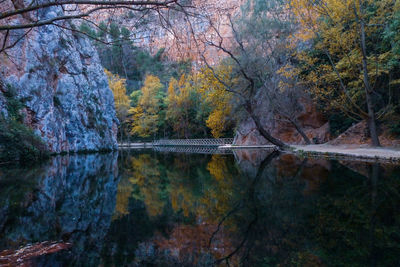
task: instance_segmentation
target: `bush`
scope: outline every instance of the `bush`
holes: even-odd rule
[[[357,123],[358,122],[340,113],[334,113],[329,116],[330,130],[331,135],[335,137],[336,137],[345,131],[349,128],[355,123]]]
[[[23,117],[21,110],[24,106],[23,102],[17,99],[13,88],[9,86],[7,91],[4,95],[7,101],[7,110],[8,114],[7,117],[0,115],[0,162],[19,161],[23,163],[30,163],[48,157],[48,153],[46,145],[43,142],[40,137],[37,136],[31,128],[23,124]]]
[[[27,163],[40,160],[48,156],[46,145],[42,141],[30,128],[19,122],[11,119],[11,120],[2,118],[0,121],[0,162],[16,161],[19,160],[20,162]]]
[[[400,137],[400,105],[397,106],[396,106],[389,112],[389,116],[386,117],[384,123],[389,126],[389,131],[392,135],[396,137]]]
[[[390,124],[389,125],[390,133],[397,137],[400,137],[400,122],[399,120],[395,120]]]

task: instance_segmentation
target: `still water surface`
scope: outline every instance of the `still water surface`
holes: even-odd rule
[[[58,156],[39,166],[22,169],[0,168],[0,265],[23,263],[28,266],[268,266],[400,266],[400,166],[297,158],[291,155],[278,155],[265,151],[239,151],[229,155],[213,155],[155,152],[151,150],[126,150],[108,154]]]

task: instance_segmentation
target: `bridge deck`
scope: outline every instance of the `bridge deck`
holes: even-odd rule
[[[159,140],[153,141],[152,145],[155,146],[194,146],[213,147],[217,147],[227,145],[231,145],[233,142],[233,138],[217,138],[215,139],[171,139]]]

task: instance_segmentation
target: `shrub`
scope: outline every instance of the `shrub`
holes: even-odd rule
[[[394,121],[390,124],[389,125],[390,133],[397,137],[400,137],[400,122],[399,120],[395,121],[397,120]]]
[[[332,136],[336,137],[345,131],[349,128],[355,123],[357,123],[358,122],[344,115],[339,113],[334,113],[329,116],[330,130]]]
[[[15,120],[0,118],[0,162],[4,162],[13,161],[19,160],[20,162],[27,163],[37,161],[44,158],[48,156],[46,145],[42,141],[33,131],[33,130],[21,123]]]
[[[0,116],[0,162],[16,161],[18,160],[23,163],[30,163],[48,157],[48,153],[47,148],[39,136],[37,136],[31,128],[23,124],[23,117],[21,110],[24,106],[23,102],[17,99],[15,92],[12,87],[9,86],[7,92],[3,94],[6,96],[8,117]]]

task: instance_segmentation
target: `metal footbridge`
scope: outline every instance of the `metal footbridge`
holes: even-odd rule
[[[224,149],[225,150],[218,149],[218,147],[203,146],[155,146],[154,145],[153,150],[158,152],[173,153],[197,154],[206,154],[215,155],[213,154],[224,155],[233,154],[232,150],[228,150]]]
[[[229,145],[233,144],[233,138],[217,138],[213,139],[168,139],[156,140],[151,143],[155,147],[182,147],[186,146],[191,147],[197,146],[195,147],[213,147],[217,148],[220,146]]]

